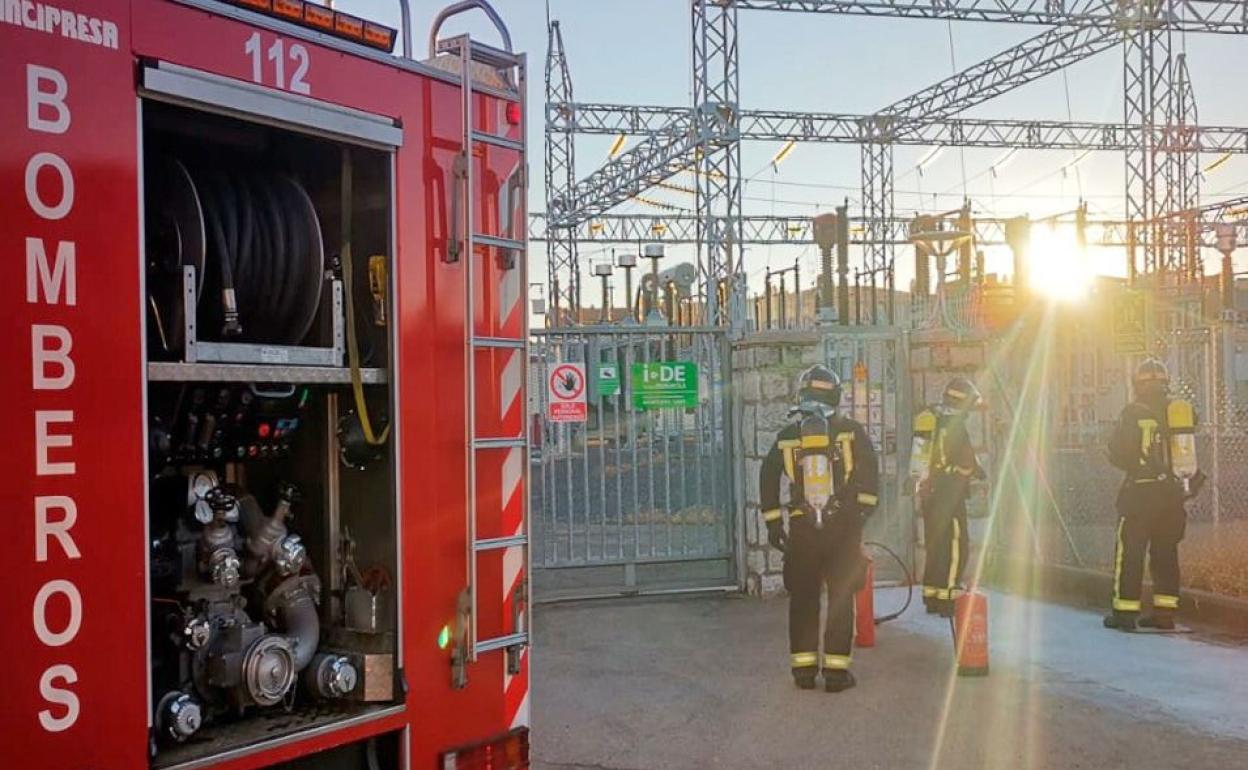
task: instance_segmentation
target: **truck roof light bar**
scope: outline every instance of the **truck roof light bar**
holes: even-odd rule
[[[300,0],[228,0],[234,5],[313,29],[389,53],[393,52],[397,36],[397,30],[311,2]]]

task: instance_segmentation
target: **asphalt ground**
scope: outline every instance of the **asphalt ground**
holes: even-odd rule
[[[701,595],[665,598],[641,598],[544,605],[535,610],[533,665],[533,753],[536,767],[555,770],[657,770],[661,768],[1016,768],[1026,770],[1085,768],[1248,768],[1248,645],[1201,635],[1129,635],[1102,629],[1096,613],[993,593],[990,597],[991,675],[985,678],[955,678],[947,621],[924,615],[920,603],[895,622],[879,626],[876,647],[854,652],[858,688],[839,694],[796,690],[788,674],[786,600]],[[877,615],[899,605],[904,588],[877,592]]]

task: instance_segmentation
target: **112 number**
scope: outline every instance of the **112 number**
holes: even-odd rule
[[[299,43],[293,43],[287,48],[284,40],[276,37],[273,43],[267,50],[267,57],[263,57],[261,35],[254,31],[244,44],[244,52],[251,57],[252,69],[252,80],[257,83],[265,84],[263,62],[264,58],[272,63],[274,82],[277,88],[301,94],[310,94],[310,86],[305,79],[309,68],[309,53],[306,47]],[[288,84],[285,76],[286,60],[294,63],[294,69]]]

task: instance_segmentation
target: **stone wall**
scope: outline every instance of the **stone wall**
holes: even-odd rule
[[[783,554],[769,547],[759,499],[759,474],[762,462],[780,430],[785,426],[787,412],[795,402],[797,377],[806,368],[823,360],[822,337],[816,333],[796,331],[773,331],[751,335],[735,342],[732,347],[732,372],[734,423],[738,428],[734,436],[736,444],[732,456],[744,506],[744,586],[750,595],[767,595],[782,591]]]

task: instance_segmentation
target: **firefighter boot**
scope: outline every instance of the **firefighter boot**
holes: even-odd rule
[[[1137,626],[1137,613],[1116,610],[1103,619],[1103,626],[1108,629],[1115,629],[1126,632],[1131,632],[1135,630]]]
[[[1174,614],[1172,610],[1164,609],[1155,609],[1152,615],[1140,618],[1138,624],[1140,627],[1161,630],[1175,630],[1175,625]]]
[[[934,609],[929,611],[933,612],[943,618],[953,618],[955,615],[955,600],[941,598],[933,600],[933,605]]]
[[[815,670],[813,668],[808,672],[794,672],[793,676],[795,684],[799,689],[806,690],[813,690],[816,686],[816,677]]]
[[[846,669],[825,669],[824,673],[825,691],[831,693],[837,693],[851,688],[856,685],[856,680],[852,673]]]

